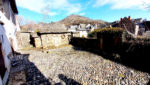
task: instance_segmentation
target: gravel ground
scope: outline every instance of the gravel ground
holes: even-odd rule
[[[100,56],[95,54],[84,51],[78,51],[71,48],[73,47],[64,47],[62,48],[49,50],[43,51],[34,50],[26,51],[21,51],[21,53],[26,54],[30,54],[29,57],[29,63],[26,64],[27,69],[26,70],[26,84],[29,85],[77,85],[125,85],[147,85],[150,79],[150,74],[138,71],[133,69],[116,63],[109,60],[107,60]]]

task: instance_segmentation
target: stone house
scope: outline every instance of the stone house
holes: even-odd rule
[[[34,40],[34,46],[37,47],[41,47],[45,48],[52,47],[56,47],[69,44],[69,41],[71,37],[71,32],[68,32],[67,29],[64,24],[56,23],[52,23],[50,24],[45,24],[43,27],[42,25],[40,30],[39,28],[39,31],[37,35],[38,36],[33,36]]]
[[[15,0],[0,0],[0,85],[5,85],[7,81],[9,75],[11,64],[10,66],[10,62],[9,58],[12,57],[13,57],[13,53],[17,48],[16,32],[20,29],[16,18],[16,14],[18,14],[18,11],[16,5]]]
[[[40,37],[38,37],[34,38],[35,42],[35,46],[38,47],[48,48],[49,47],[56,47],[64,45],[68,45],[71,37],[71,33],[69,32],[41,32],[40,35]]]
[[[64,45],[68,45],[69,43],[69,41],[71,37],[71,32],[68,32],[64,25],[59,23],[51,23],[53,24],[48,24],[40,25],[39,32],[22,32],[18,33],[18,40],[22,41],[18,43],[21,49],[22,48],[28,48],[32,47],[41,48],[58,47]]]
[[[31,43],[31,37],[30,39],[31,35],[31,32],[18,32],[17,35],[17,40],[19,41],[18,44],[18,49],[28,48],[33,47],[30,43]]]

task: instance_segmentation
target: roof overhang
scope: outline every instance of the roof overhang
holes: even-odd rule
[[[10,2],[11,7],[14,13],[18,14],[18,10],[16,5],[16,1],[14,0],[9,0]]]

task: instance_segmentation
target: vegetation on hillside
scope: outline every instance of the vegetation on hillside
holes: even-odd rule
[[[106,26],[108,23],[101,20],[93,20],[86,17],[81,16],[77,15],[72,15],[70,16],[69,16],[62,20],[58,22],[45,23],[41,22],[37,24],[33,23],[34,22],[29,22],[21,26],[21,30],[26,32],[29,31],[30,31],[31,27],[33,31],[38,30],[41,32],[57,32],[55,31],[60,32],[65,32],[67,31],[65,27],[66,25],[67,27],[71,25],[87,24],[98,24]]]
[[[69,16],[64,19],[60,21],[60,23],[65,24],[67,26],[73,25],[77,25],[82,23],[83,24],[107,24],[107,22],[100,20],[93,20],[86,17],[85,17],[78,15],[73,15]]]

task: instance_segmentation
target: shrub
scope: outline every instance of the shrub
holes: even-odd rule
[[[36,29],[35,31],[36,33],[40,32],[39,29]]]
[[[107,36],[113,35],[111,36],[116,35],[123,35],[121,34],[125,31],[121,28],[103,28],[105,29],[97,30],[95,31],[99,34],[101,34],[97,36],[99,37],[100,35]]]
[[[92,32],[90,32],[88,36],[90,37],[97,38],[101,36],[99,35],[106,35],[104,36],[108,35],[106,36],[115,35],[119,35],[117,34],[121,35],[125,30],[121,28],[104,28],[102,29],[97,29]]]

